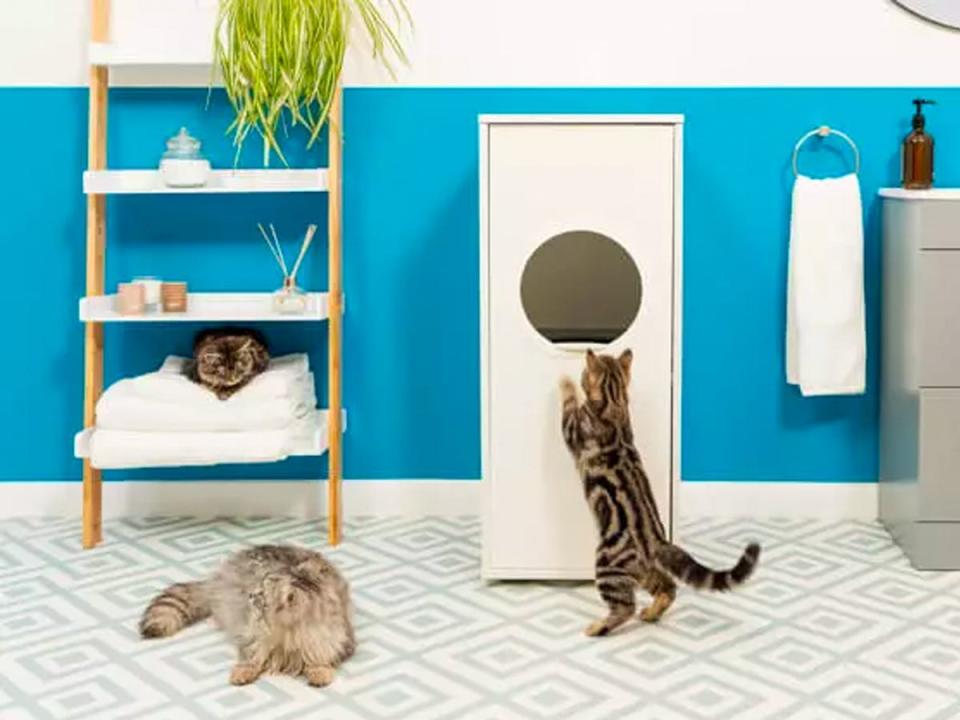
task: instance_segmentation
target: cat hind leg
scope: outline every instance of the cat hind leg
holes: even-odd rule
[[[590,624],[584,631],[587,636],[594,637],[607,635],[630,619],[634,614],[636,609],[635,590],[635,580],[628,574],[612,573],[608,570],[602,574],[598,574],[597,581],[597,588],[609,611],[607,617]]]
[[[652,603],[641,610],[639,617],[645,622],[657,622],[675,600],[677,590],[676,583],[669,576],[657,569],[650,569],[641,580],[642,587],[652,596]]]

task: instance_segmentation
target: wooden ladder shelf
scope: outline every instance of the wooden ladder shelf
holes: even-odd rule
[[[316,192],[325,190],[328,194],[328,288],[325,319],[328,323],[328,406],[326,415],[328,464],[328,540],[333,546],[341,541],[342,435],[343,431],[341,358],[343,301],[342,280],[342,88],[338,87],[329,114],[329,155],[327,171],[249,171],[238,173],[232,186],[229,179],[214,187],[197,189],[201,192]],[[106,156],[109,74],[109,62],[92,53],[89,82],[88,172],[84,175],[87,199],[86,250],[86,305],[90,314],[81,316],[85,323],[84,348],[84,428],[91,429],[96,425],[95,409],[103,390],[104,339],[103,327],[104,316],[89,309],[93,299],[105,296],[106,220],[106,194],[129,192],[166,192],[160,185],[154,186],[150,174],[141,171],[108,173]],[[94,548],[102,539],[102,479],[100,470],[92,467],[89,456],[83,462],[82,544],[84,548]],[[102,47],[110,41],[110,0],[92,0],[91,47]]]

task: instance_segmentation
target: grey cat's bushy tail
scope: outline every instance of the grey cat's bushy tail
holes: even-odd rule
[[[141,638],[158,638],[171,636],[180,630],[210,616],[211,610],[208,594],[204,582],[188,582],[173,584],[153,599],[144,612],[139,627]]]
[[[737,563],[732,569],[724,571],[713,570],[701,564],[682,548],[672,544],[663,545],[657,553],[656,558],[662,567],[677,579],[697,589],[706,589],[718,591],[726,591],[746,581],[752,574],[757,564],[761,550],[757,543],[749,543],[743,552]]]

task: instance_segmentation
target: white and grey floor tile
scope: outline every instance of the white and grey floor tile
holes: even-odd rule
[[[306,717],[336,720],[494,720],[547,718],[669,720],[957,720],[960,716],[960,573],[914,572],[881,527],[871,523],[788,520],[690,521],[682,529],[683,544],[705,561],[727,566],[750,538],[765,544],[760,569],[748,586],[729,594],[699,594],[685,589],[659,626],[632,624],[610,638],[588,639],[580,632],[603,608],[590,584],[484,583],[479,580],[479,524],[473,518],[369,518],[347,523],[345,544],[327,552],[351,580],[357,608],[358,651],[331,687],[318,691],[293,678],[270,677],[242,689],[227,685],[233,651],[209,625],[192,628],[172,640],[145,642],[138,639],[135,625],[147,600],[168,583],[206,574],[231,550],[258,542],[290,542],[324,549],[322,527],[293,519],[250,518],[207,521],[178,517],[107,522],[105,544],[93,552],[80,551],[75,521],[29,519],[0,522],[0,717],[5,720],[250,718],[284,720]]]

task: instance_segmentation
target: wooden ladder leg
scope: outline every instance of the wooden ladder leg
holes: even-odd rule
[[[88,121],[88,167],[92,170],[106,169],[107,105],[109,75],[107,67],[97,66],[90,68]],[[105,251],[106,198],[102,195],[87,195],[86,255],[86,296],[104,295]],[[95,426],[95,408],[102,391],[103,381],[103,326],[99,323],[87,323],[85,327],[84,358],[84,428]],[[88,459],[83,461],[82,543],[84,548],[94,548],[102,539],[102,481],[100,471],[92,467]],[[96,42],[107,41],[109,34],[109,0],[91,0],[91,39]]]
[[[95,423],[95,405],[102,389],[103,347],[103,325],[98,323],[87,323],[85,330],[85,382],[84,405],[84,427],[92,427]],[[83,519],[82,542],[85,549],[94,548],[102,539],[102,485],[101,472],[91,466],[89,458],[83,460]]]
[[[341,539],[341,525],[342,503],[341,492],[342,470],[342,367],[342,256],[341,252],[342,230],[341,220],[342,204],[342,89],[339,85],[334,96],[329,116],[328,205],[329,282],[328,359],[328,515],[328,540],[331,545],[338,545]]]
[[[86,323],[85,328],[84,357],[84,402],[83,419],[85,428],[95,427],[95,408],[103,388],[103,365],[104,329],[102,323]],[[105,201],[105,196],[91,194],[88,198],[87,243],[87,271],[86,292],[88,296],[104,295]],[[101,521],[102,511],[102,485],[101,472],[91,466],[89,458],[83,461],[83,547],[88,549],[96,546],[102,539]]]

